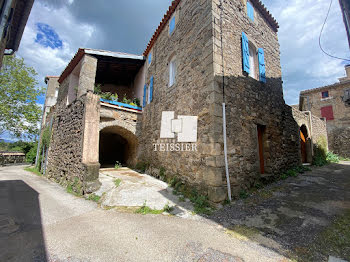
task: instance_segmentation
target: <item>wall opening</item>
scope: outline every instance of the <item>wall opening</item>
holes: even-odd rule
[[[136,152],[137,142],[136,136],[129,131],[123,128],[119,127],[109,127],[100,131],[99,154],[99,161],[102,168],[114,167],[117,161],[123,165],[126,166],[134,165],[135,163]]]
[[[307,129],[305,125],[302,125],[300,128],[300,143],[301,157],[302,163],[308,163],[311,161],[312,161],[311,144],[311,140],[308,134],[308,133]],[[311,160],[310,159],[311,157]]]

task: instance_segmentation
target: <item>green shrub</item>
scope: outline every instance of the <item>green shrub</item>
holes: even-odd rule
[[[35,162],[37,152],[37,148],[38,146],[36,143],[29,151],[26,155],[26,162],[32,164],[36,163]]]
[[[118,187],[119,187],[120,183],[121,185],[122,180],[118,178],[119,179],[115,179],[114,182],[115,186]]]
[[[143,162],[138,162],[135,167],[135,169],[142,172],[143,174],[149,167],[149,163]]]
[[[115,165],[115,169],[118,169],[122,167],[122,164],[118,161],[116,161]]]
[[[329,151],[328,153],[327,151],[326,159],[328,162],[333,163],[339,163],[340,160],[338,155],[334,154],[333,152]]]

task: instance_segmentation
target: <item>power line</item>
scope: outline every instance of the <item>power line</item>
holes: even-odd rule
[[[348,61],[350,62],[350,60],[348,59],[342,58],[335,56],[332,55],[326,52],[322,47],[321,42],[321,38],[323,30],[328,18],[331,8],[333,1],[334,0],[331,0],[328,10],[327,15],[324,22],[320,32],[319,39],[319,46],[322,52],[328,56],[332,57],[333,58],[341,60]]]

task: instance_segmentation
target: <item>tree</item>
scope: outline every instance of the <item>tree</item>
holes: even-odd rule
[[[18,138],[28,138],[32,139],[38,135],[39,131],[38,124],[41,117],[41,108],[36,103],[37,98],[43,93],[43,89],[37,87],[38,82],[34,79],[37,74],[35,70],[31,67],[26,66],[23,59],[12,56],[5,56],[2,67],[0,71],[0,135],[6,131]]]

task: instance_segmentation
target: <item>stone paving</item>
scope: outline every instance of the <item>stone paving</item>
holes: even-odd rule
[[[266,187],[244,200],[237,201],[227,206],[213,214],[210,219],[220,224],[226,229],[228,234],[252,240],[259,243],[260,245],[268,247],[282,254],[289,254],[289,252],[305,248],[314,241],[317,235],[333,222],[335,217],[344,213],[350,209],[350,162],[342,162],[338,164],[333,164],[323,167],[316,168],[297,177],[277,182]],[[317,261],[327,261],[329,253],[327,256],[319,254]]]

